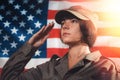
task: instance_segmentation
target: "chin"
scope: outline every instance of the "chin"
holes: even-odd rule
[[[63,43],[68,45],[71,44],[71,41],[66,40],[62,40]]]

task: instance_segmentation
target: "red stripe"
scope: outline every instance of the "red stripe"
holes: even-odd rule
[[[52,55],[56,54],[61,57],[65,55],[65,54],[68,50],[69,49],[65,49],[53,48],[48,48],[47,51],[47,56],[48,58],[52,57]]]
[[[48,10],[48,19],[54,19],[55,16],[57,12],[57,10]]]
[[[60,29],[52,29],[50,33],[49,34],[49,38],[60,38]]]
[[[95,47],[91,48],[91,51],[99,50],[103,56],[108,57],[113,57],[120,58],[120,48],[110,47]],[[52,55],[56,54],[61,57],[64,55],[65,55],[65,53],[69,50],[67,49],[52,48],[48,48],[47,51],[48,55],[47,53],[47,57],[50,57],[48,58],[52,57]]]
[[[112,47],[94,47],[90,50],[94,51],[95,50],[99,50],[103,56],[108,57],[113,57],[120,58],[120,48]]]

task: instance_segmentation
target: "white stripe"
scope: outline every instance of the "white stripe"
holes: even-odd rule
[[[46,62],[49,61],[49,58],[38,58],[40,59],[36,58],[37,59],[33,58],[28,62],[28,63],[25,68],[27,68],[27,69],[32,67],[36,67],[38,65]],[[7,62],[8,58],[0,58],[0,68],[2,68],[5,64]]]
[[[36,66],[46,62],[50,60],[50,58],[42,58],[36,59],[32,58],[26,66],[27,69],[32,67],[36,67]]]
[[[60,39],[61,38],[48,38],[47,41],[47,48],[68,48],[68,46],[63,43],[62,42]]]
[[[98,36],[94,45],[94,46],[99,47],[97,46],[103,47],[101,46],[112,47],[116,47],[120,48],[120,37],[104,36]],[[47,48],[68,48],[68,46],[62,43],[60,39],[61,38],[48,38],[47,41]]]
[[[70,8],[68,7],[75,5],[80,5],[89,9],[90,10],[97,12],[120,12],[120,9],[119,7],[120,7],[119,3],[118,5],[119,1],[117,1],[113,0],[113,3],[112,5],[112,1],[110,4],[109,2],[111,1],[102,0],[99,1],[92,1],[88,2],[90,1],[86,2],[77,2],[63,1],[50,1],[49,4],[49,9],[52,10],[61,10],[66,8]],[[117,6],[117,8],[119,8],[118,10],[114,9],[115,8],[111,9],[111,7],[109,6],[114,5],[114,6],[112,7]]]
[[[119,47],[120,49],[120,37],[106,36],[98,36],[94,45],[95,46],[100,46],[113,47]]]
[[[50,60],[50,58],[41,58],[37,59],[31,59],[28,64],[27,64],[25,68],[28,69],[33,67],[37,67],[36,66],[46,62]],[[9,58],[0,58],[0,68],[2,68],[8,59]],[[110,59],[114,61],[117,66],[119,66],[120,66],[119,61],[120,63],[120,58],[113,58],[109,57]],[[119,68],[120,68],[120,67],[119,67]]]
[[[52,10],[61,10],[67,8],[71,7],[69,6],[80,5],[90,9],[91,10],[96,11],[100,11],[104,9],[101,9],[101,4],[103,4],[99,1],[100,2],[96,1],[91,2],[93,1],[89,2],[76,2],[62,1],[50,1],[49,4],[49,9]],[[95,6],[96,6],[96,7],[95,8]]]

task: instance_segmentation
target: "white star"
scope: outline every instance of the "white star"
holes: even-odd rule
[[[27,12],[24,8],[21,12],[20,10],[21,14],[22,15],[26,15]]]
[[[5,6],[3,5],[1,5],[0,8],[1,10],[5,10]]]
[[[0,28],[0,34],[2,34],[2,30]]]
[[[9,4],[13,4],[14,0],[9,0],[9,2],[8,0]]]
[[[3,18],[0,14],[0,20],[1,22]]]
[[[8,55],[9,50],[5,48],[3,51],[2,49],[3,55]]]
[[[41,14],[42,10],[38,9],[36,12],[36,14]]]
[[[12,30],[11,28],[12,34],[17,34],[18,29],[15,28],[15,26]]]
[[[18,19],[17,15],[16,17],[15,15],[12,19],[13,21],[17,21]]]
[[[35,52],[35,56],[40,56],[40,53],[43,52],[38,50]]]
[[[37,27],[40,28],[41,24],[38,20],[36,23],[34,23],[36,27],[37,29]]]
[[[18,44],[13,41],[11,44],[10,42],[11,48],[16,48],[17,45]]]
[[[34,9],[35,6],[32,4],[31,6],[30,4],[30,9]]]
[[[2,44],[3,43],[0,43],[0,49]]]
[[[25,27],[25,22],[22,21],[18,24],[20,24],[20,27]]]
[[[3,23],[5,27],[9,27],[10,24],[11,23],[7,21]]]
[[[25,41],[26,35],[25,37],[22,33],[19,37],[18,35],[19,41]]]
[[[9,37],[11,36],[6,35],[2,37],[4,38],[4,42],[5,40],[9,40]]]
[[[28,0],[24,0],[23,3],[26,4],[28,3]]]
[[[28,16],[26,17],[28,17],[28,21],[31,20],[33,21],[34,16],[30,15]]]
[[[33,34],[33,32],[34,30],[30,28],[28,29],[27,30],[27,34]]]
[[[20,9],[20,5],[18,4],[13,7],[16,9]]]
[[[38,2],[39,3],[43,3],[43,0],[37,0]]]
[[[9,10],[10,11],[6,11],[6,15],[11,15],[11,11]]]

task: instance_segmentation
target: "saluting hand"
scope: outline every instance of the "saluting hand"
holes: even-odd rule
[[[33,47],[38,48],[43,44],[44,44],[44,43],[48,37],[49,34],[48,34],[52,29],[54,25],[54,22],[53,22],[51,23],[50,23],[46,26],[44,26],[36,33],[28,40],[28,43],[32,45]]]

